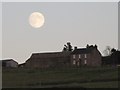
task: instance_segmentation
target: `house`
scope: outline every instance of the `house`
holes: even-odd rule
[[[2,67],[8,67],[6,68],[10,67],[8,68],[12,67],[13,68],[18,67],[18,64],[15,60],[11,59],[6,59],[8,60],[4,60],[0,61],[2,62]]]
[[[33,53],[30,58],[26,61],[25,67],[40,68],[52,68],[56,67],[69,66],[71,62],[70,61],[70,53],[72,52],[68,51],[66,52],[56,52],[42,53]]]
[[[89,66],[101,66],[101,54],[97,48],[96,44],[95,46],[91,45],[92,46],[87,45],[86,48],[79,48],[75,47],[75,48],[71,55],[71,62],[73,66],[79,66],[77,67],[82,66],[86,66],[84,65]]]
[[[78,67],[86,65],[89,66],[101,66],[101,54],[97,48],[96,44],[95,46],[91,45],[90,47],[88,44],[86,48],[76,48],[72,51],[55,52],[41,53],[33,53],[29,59],[25,62],[25,67],[32,68],[48,68],[63,67],[69,67],[76,66]]]

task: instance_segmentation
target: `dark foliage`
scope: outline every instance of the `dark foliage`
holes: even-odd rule
[[[111,50],[112,54],[110,56],[106,56],[102,58],[102,64],[105,65],[116,65],[120,64],[120,51],[116,50],[117,49],[113,49]]]

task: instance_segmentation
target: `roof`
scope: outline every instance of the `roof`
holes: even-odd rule
[[[91,52],[94,48],[80,48],[75,50],[71,53],[74,54],[86,54]]]
[[[7,59],[5,60],[1,60],[2,64],[4,62],[14,61],[13,62],[19,63],[12,59]]]
[[[47,53],[33,53],[31,56],[31,58],[42,58],[55,57],[62,57],[60,56],[64,57],[63,56],[65,57],[70,55],[72,53],[70,52],[51,52]]]

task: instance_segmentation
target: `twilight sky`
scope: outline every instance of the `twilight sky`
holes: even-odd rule
[[[22,2],[10,3],[4,2],[2,6],[2,30],[3,28],[2,35],[2,57],[3,59],[12,58],[16,60],[16,61],[20,63],[24,62],[30,57],[32,53],[39,52],[41,52],[62,51],[64,44],[66,44],[69,40],[73,46],[84,47],[88,44],[97,44],[100,51],[102,54],[107,45],[115,48],[118,49],[118,12],[117,1],[116,3],[110,2],[75,2],[45,2],[46,3],[40,2]],[[35,11],[40,12],[44,15],[45,19],[45,25],[40,28],[36,29],[30,26],[28,18],[31,13]]]

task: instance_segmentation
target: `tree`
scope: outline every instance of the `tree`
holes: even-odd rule
[[[111,47],[110,46],[106,46],[106,48],[103,52],[104,56],[110,56],[111,54]]]
[[[113,48],[111,49],[111,53],[115,53],[117,50]]]
[[[68,50],[67,48],[68,51],[72,51],[72,47],[70,42],[67,42],[67,46]]]
[[[63,51],[67,51],[67,47],[68,46],[64,45]]]
[[[73,51],[72,46],[70,42],[67,42],[67,45],[64,45],[63,51],[72,51],[72,49]]]

